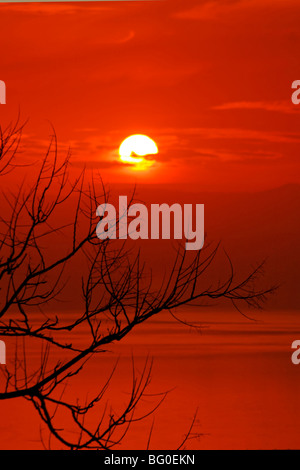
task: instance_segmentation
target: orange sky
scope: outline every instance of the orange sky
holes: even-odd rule
[[[299,163],[298,150],[300,139],[298,108],[291,103],[291,83],[299,78],[299,25],[300,13],[298,0],[261,0],[199,1],[168,0],[151,2],[119,2],[1,5],[1,78],[7,85],[7,105],[0,107],[1,122],[15,118],[20,107],[22,119],[30,119],[25,131],[27,149],[35,155],[45,149],[51,130],[49,121],[54,125],[63,150],[71,146],[75,165],[80,166],[84,163],[100,169],[105,182],[140,181],[147,183],[189,183],[207,190],[253,190],[270,188],[293,182],[299,182]],[[137,175],[116,160],[116,151],[124,138],[133,133],[149,134],[157,143],[160,151],[155,167]]]
[[[186,427],[199,403],[200,428],[205,434],[199,445],[203,448],[295,448],[300,446],[297,428],[300,417],[298,402],[299,370],[290,363],[291,342],[300,335],[300,324],[292,312],[299,312],[299,242],[300,230],[299,215],[300,185],[300,108],[291,103],[292,82],[300,78],[299,62],[300,40],[300,0],[159,0],[152,1],[33,4],[0,4],[1,79],[7,85],[7,105],[0,105],[0,121],[2,125],[16,119],[20,108],[21,121],[29,120],[24,130],[23,141],[18,158],[20,162],[35,161],[44,156],[54,126],[63,156],[71,146],[73,165],[78,169],[86,165],[100,170],[104,184],[117,183],[115,197],[138,182],[137,196],[149,203],[204,203],[206,239],[213,244],[222,241],[220,258],[213,274],[222,280],[228,273],[228,261],[223,246],[230,256],[238,276],[248,273],[262,260],[267,259],[263,285],[280,284],[280,289],[266,304],[267,311],[254,313],[267,323],[252,333],[252,322],[244,330],[243,318],[209,319],[201,335],[192,337],[189,331],[165,329],[154,323],[148,332],[148,324],[119,346],[127,361],[133,348],[141,358],[152,352],[158,365],[156,392],[177,387],[165,409],[165,415],[177,418],[176,432]],[[39,421],[24,403],[1,403],[0,447],[40,447]],[[159,149],[155,165],[147,171],[136,173],[117,159],[117,148],[126,137],[137,133],[147,134],[154,139]],[[161,276],[174,246],[168,241],[150,241],[143,245],[145,259]],[[73,282],[69,282],[61,312],[74,310],[78,305]],[[157,424],[159,437],[175,423],[163,418]],[[98,373],[89,369],[91,386],[95,386]],[[57,243],[49,246],[49,254],[57,256]],[[30,166],[20,166],[19,171],[32,175]],[[278,324],[268,324],[272,312]],[[81,282],[76,266],[72,273]],[[258,191],[254,194],[241,194],[245,191]]]

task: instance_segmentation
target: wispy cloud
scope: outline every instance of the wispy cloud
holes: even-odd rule
[[[190,164],[193,166],[196,161],[206,164],[212,163],[218,161],[219,163],[226,162],[265,164],[271,164],[276,161],[283,159],[287,160],[295,155],[295,148],[300,144],[300,132],[286,132],[259,130],[243,128],[216,128],[204,127],[206,128],[162,129],[157,134],[159,143],[161,143],[160,151],[158,158],[160,162],[177,166]]]
[[[213,0],[205,1],[205,0],[198,4],[185,10],[178,11],[174,15],[176,18],[192,20],[208,20],[221,19],[228,15],[244,13],[251,11],[267,9],[281,8],[282,6],[286,7],[299,6],[298,0],[220,0]]]
[[[289,132],[269,131],[241,128],[219,128],[203,127],[199,128],[165,129],[164,133],[171,139],[172,132],[173,130],[174,140],[177,135],[177,145],[184,144],[189,146],[189,142],[192,137],[197,138],[202,141],[211,140],[226,140],[243,141],[247,140],[252,141],[257,141],[277,143],[279,142],[284,143],[300,143],[300,132]]]
[[[87,4],[74,2],[68,3],[48,3],[36,2],[34,3],[7,3],[1,4],[1,12],[6,11],[10,11],[19,12],[27,14],[42,14],[46,15],[69,14],[73,14],[79,12],[83,12],[88,10],[89,12],[98,11],[112,11],[113,8],[98,3],[86,5]]]
[[[212,109],[217,110],[259,110],[292,114],[299,113],[299,111],[295,105],[290,101],[282,100],[284,101],[246,101],[230,102],[226,103],[216,106],[212,107]]]

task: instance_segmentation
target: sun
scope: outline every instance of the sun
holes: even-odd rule
[[[127,164],[132,165],[133,169],[138,170],[144,170],[152,166],[155,162],[155,160],[147,159],[143,157],[150,155],[154,155],[158,153],[158,148],[154,140],[149,137],[145,135],[140,134],[136,134],[128,137],[122,142],[119,148],[119,157],[122,162]]]

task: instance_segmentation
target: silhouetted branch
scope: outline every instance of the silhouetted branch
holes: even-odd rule
[[[116,413],[104,405],[99,421],[92,426],[87,423],[90,412],[100,405],[111,381],[112,375],[94,398],[83,405],[71,401],[64,393],[66,383],[80,373],[87,362],[96,354],[105,354],[107,347],[125,338],[136,326],[165,311],[170,312],[183,305],[204,303],[223,299],[231,302],[238,308],[238,302],[257,308],[275,288],[257,289],[256,283],[263,270],[261,264],[241,281],[236,279],[231,261],[228,256],[229,274],[225,279],[205,288],[203,280],[217,255],[219,246],[210,250],[204,249],[191,255],[179,247],[172,267],[159,288],[155,287],[152,274],[142,261],[141,253],[129,250],[124,241],[100,240],[95,233],[97,224],[96,207],[107,202],[109,196],[101,180],[97,182],[93,176],[88,178],[84,170],[76,177],[70,177],[70,153],[61,161],[58,155],[56,136],[54,132],[50,144],[37,172],[32,168],[30,188],[23,182],[10,194],[1,194],[4,208],[0,220],[0,336],[16,338],[16,346],[13,366],[4,370],[6,380],[0,393],[0,401],[22,397],[31,402],[53,437],[64,447],[72,449],[110,449],[120,444],[131,424],[152,415],[166,395],[148,412],[136,417],[135,411],[150,382],[152,364],[147,363],[139,378],[134,373],[131,394],[123,411]],[[0,174],[2,178],[15,168],[16,155],[19,148],[22,126],[17,125],[0,132]],[[79,282],[81,287],[81,300],[76,297],[77,307],[73,314],[51,313],[51,308],[59,313],[59,302],[66,300],[69,286],[74,284],[77,294]],[[34,370],[28,366],[27,354],[28,342],[39,346],[41,353],[40,363]],[[67,414],[75,432],[72,436],[56,422],[60,413]],[[76,334],[84,327],[86,331],[81,343],[76,342]],[[54,362],[55,351],[59,351],[60,359]],[[182,444],[186,443],[192,432],[191,428]]]

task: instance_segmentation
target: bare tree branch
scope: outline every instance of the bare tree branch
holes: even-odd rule
[[[55,131],[37,171],[32,167],[30,184],[24,181],[13,192],[1,194],[3,209],[0,221],[0,336],[15,338],[16,344],[13,366],[4,370],[5,382],[0,392],[0,401],[22,397],[31,402],[52,437],[63,447],[71,449],[111,449],[121,443],[132,424],[153,414],[167,394],[160,395],[156,404],[147,412],[137,414],[138,406],[150,383],[152,364],[148,360],[139,378],[134,370],[131,394],[123,411],[117,413],[103,403],[103,398],[108,389],[112,374],[95,397],[82,405],[69,400],[65,392],[66,383],[82,372],[88,360],[99,354],[105,355],[107,348],[126,337],[137,326],[163,311],[171,312],[175,319],[174,309],[184,305],[200,305],[219,300],[229,301],[240,310],[239,303],[258,308],[273,291],[274,287],[259,290],[256,286],[263,269],[262,263],[240,281],[236,276],[231,262],[228,256],[228,277],[219,276],[219,280],[206,288],[203,282],[219,251],[219,247],[202,249],[192,256],[179,247],[171,270],[157,289],[151,272],[143,262],[141,253],[129,249],[123,241],[99,240],[96,234],[97,219],[96,208],[107,201],[109,196],[101,179],[95,180],[95,176],[88,177],[84,170],[72,179],[70,173],[70,152],[62,161],[59,157]],[[2,179],[18,168],[16,160],[23,126],[17,124],[0,131],[0,175]],[[67,300],[69,287],[74,284],[82,289],[76,310],[72,315],[66,315],[59,305]],[[40,364],[33,370],[28,364],[28,343],[38,345],[41,352]],[[73,436],[57,422],[60,414],[67,415],[73,427]],[[99,405],[102,409],[97,425],[88,425],[88,417]],[[86,331],[83,343],[77,344],[74,338],[84,327]],[[180,447],[184,446],[192,433],[194,422]],[[60,359],[53,363],[54,351],[60,351]],[[152,433],[151,429],[148,444],[149,448]],[[82,268],[80,274],[75,266]]]

